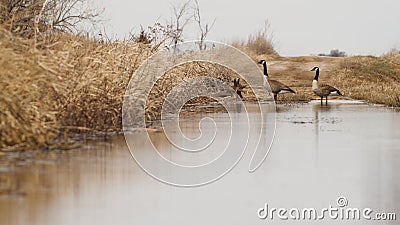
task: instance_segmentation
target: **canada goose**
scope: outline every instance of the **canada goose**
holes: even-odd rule
[[[233,81],[234,83],[233,88],[239,96],[241,98],[243,98],[242,93],[243,89],[247,86],[245,85],[240,84],[240,78],[236,79],[238,80],[234,79]]]
[[[291,93],[296,93],[291,88],[284,84],[278,81],[269,79],[269,77],[267,69],[267,64],[265,60],[261,60],[260,62],[259,60],[259,64],[262,64],[264,69],[264,74],[267,78],[267,80],[271,88],[271,90],[274,95],[274,100],[277,101],[277,96],[278,94]]]
[[[321,106],[323,103],[323,99],[325,96],[326,100],[326,104],[327,104],[328,96],[332,94],[342,95],[339,90],[334,87],[331,86],[326,84],[318,84],[319,72],[319,67],[315,67],[310,71],[316,71],[316,74],[312,83],[312,89],[313,93],[320,97],[321,97]]]

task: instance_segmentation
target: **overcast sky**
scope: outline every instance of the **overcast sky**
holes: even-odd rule
[[[216,23],[207,39],[226,42],[238,38],[244,38],[255,31],[263,27],[264,20],[268,19],[272,29],[275,46],[279,54],[286,56],[306,55],[322,53],[327,53],[332,49],[340,49],[351,55],[380,55],[394,48],[400,48],[400,0],[283,0],[246,0],[242,1],[224,0],[199,0],[201,10],[204,21],[212,21],[215,17]],[[183,2],[178,0],[136,0],[132,1],[122,0],[96,0],[105,8],[106,30],[114,36],[123,37],[127,35],[131,29],[139,30],[140,25],[147,26],[152,24],[159,19],[162,23],[172,15],[171,5]],[[187,38],[195,37],[195,32],[190,28]]]

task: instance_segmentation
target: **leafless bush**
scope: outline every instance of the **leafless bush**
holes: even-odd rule
[[[1,10],[0,17],[0,24],[5,27],[13,33],[26,37],[32,37],[39,33],[47,33],[57,31],[75,32],[79,31],[78,25],[85,23],[94,23],[98,20],[102,10],[93,7],[90,1],[80,0],[0,0],[0,6]]]
[[[205,48],[204,43],[215,22],[215,18],[212,23],[205,22],[202,20],[199,2],[195,0],[193,4],[192,0],[190,0],[176,5],[172,5],[172,16],[164,23],[158,21],[144,30],[142,26],[140,32],[136,34],[131,34],[131,37],[134,41],[151,45],[153,49],[157,49],[159,47],[164,44],[170,46],[170,45],[174,46],[179,43],[184,41],[183,34],[185,29],[187,25],[191,23],[195,23],[199,30],[199,47],[201,51]]]
[[[204,26],[201,17],[200,6],[197,0],[195,0],[194,15],[194,19],[196,22],[198,26],[200,32],[199,37],[199,44],[198,42],[199,48],[200,50],[204,50],[205,48],[204,42],[207,36],[215,23],[215,18],[214,20],[211,24],[207,23]]]
[[[250,34],[247,39],[247,40],[236,41],[232,43],[232,45],[249,53],[249,52],[257,55],[270,54],[277,54],[277,53],[274,48],[273,39],[273,34],[269,23],[267,20],[264,22],[264,26],[253,34]]]
[[[171,39],[171,44],[176,45],[180,42],[182,41],[182,37],[183,31],[186,25],[188,24],[192,17],[189,12],[190,0],[178,5],[172,5],[173,15],[170,20],[169,27],[171,28],[171,32],[170,34],[172,41]]]
[[[148,26],[145,30],[142,26],[139,34],[131,34],[131,38],[130,39],[138,43],[141,43],[151,45],[153,50],[157,50],[161,45],[166,44],[178,43],[183,40],[177,35],[177,33],[176,28],[172,26],[174,25],[167,24],[165,25],[159,22],[155,22],[152,26]]]

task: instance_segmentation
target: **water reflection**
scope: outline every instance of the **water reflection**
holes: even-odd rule
[[[46,220],[53,215],[47,215],[50,206],[62,199],[67,198],[79,199],[87,189],[92,189],[100,193],[107,187],[107,182],[113,182],[115,186],[122,180],[132,176],[135,172],[125,159],[130,157],[128,152],[122,150],[126,147],[122,136],[117,136],[110,139],[104,140],[88,140],[82,148],[78,150],[62,151],[38,151],[30,152],[12,153],[1,159],[0,171],[1,181],[0,204],[0,218],[1,224],[43,224],[40,221]]]
[[[146,175],[134,162],[128,151],[123,136],[115,136],[105,140],[88,140],[82,149],[67,151],[28,152],[8,154],[0,159],[0,224],[175,224],[264,224],[272,221],[260,221],[255,212],[266,203],[273,207],[298,208],[311,207],[321,208],[334,205],[337,197],[346,196],[351,207],[369,207],[381,212],[397,212],[400,216],[400,180],[397,175],[400,168],[400,113],[386,108],[355,104],[344,104],[331,101],[327,107],[315,103],[287,106],[278,105],[276,137],[271,152],[262,167],[251,175],[247,171],[252,148],[244,157],[237,167],[223,179],[205,187],[190,189],[175,188],[158,182]],[[194,137],[199,134],[198,125],[199,117],[181,122],[181,128],[185,133]],[[161,131],[150,134],[158,149],[168,151],[171,146]],[[145,152],[150,148],[142,142],[144,133],[137,132],[135,142]],[[350,221],[349,224],[397,224],[389,221],[379,223],[375,221]],[[341,224],[344,222],[326,220],[322,224]],[[287,224],[287,221],[274,220],[272,224]],[[297,221],[296,224],[310,224],[310,221]],[[259,121],[252,120],[253,126],[260,126]],[[215,114],[222,120],[223,115]]]

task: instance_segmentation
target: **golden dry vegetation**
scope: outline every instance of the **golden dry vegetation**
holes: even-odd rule
[[[400,52],[395,50],[381,57],[352,57],[342,60],[339,64],[337,69],[334,74],[333,80],[338,83],[338,88],[344,89],[347,96],[356,99],[361,99],[371,103],[384,104],[388,106],[400,107]]]
[[[186,82],[191,78],[202,77],[209,77],[218,79],[231,86],[233,85],[233,79],[239,78],[240,76],[230,69],[215,63],[201,62],[189,62],[175,67],[162,76],[161,79],[157,80],[151,90],[146,103],[146,124],[153,124],[160,119],[163,103],[167,96],[176,85]],[[224,112],[227,110],[219,106],[217,97],[214,98],[210,97],[196,97],[187,102],[183,107],[182,113],[193,112],[210,112],[210,108],[205,108],[199,109],[199,106],[211,106],[213,111]],[[210,89],[209,93],[213,92],[210,86],[216,87],[216,85],[203,82],[204,83],[199,83],[197,87],[205,90]],[[254,93],[249,89],[244,94],[247,100],[255,99]],[[248,85],[245,81],[241,80],[241,84],[248,86]]]
[[[49,148],[57,148],[59,142],[67,131],[76,130],[116,131],[122,127],[120,122],[122,102],[125,88],[132,73],[139,64],[150,55],[148,46],[127,42],[119,42],[105,43],[84,37],[65,34],[60,34],[50,43],[37,43],[33,40],[19,37],[4,29],[0,29],[0,87],[1,91],[0,100],[0,149],[9,150],[44,147]]]
[[[17,36],[4,29],[0,29],[0,90],[0,149],[4,151],[43,148],[63,148],[71,133],[82,132],[102,132],[121,131],[121,110],[125,89],[131,76],[141,63],[153,53],[150,46],[132,41],[100,41],[81,36],[62,33],[54,35],[51,40],[41,42]],[[279,96],[280,103],[307,101],[316,97],[311,93],[311,84],[314,74],[310,69],[318,65],[321,69],[320,82],[328,83],[338,88],[348,97],[391,106],[400,106],[400,51],[393,51],[381,57],[358,57],[338,58],[309,56],[289,58],[281,57],[273,52],[256,51],[257,45],[269,50],[265,43],[256,43],[261,39],[253,38],[253,42],[236,43],[237,47],[245,52],[256,61],[265,58],[268,62],[271,79],[276,79],[292,87],[298,93]],[[212,76],[232,85],[232,80],[239,76],[226,68],[208,63],[189,63],[173,69],[154,85],[146,107],[148,121],[159,120],[160,103],[174,85],[191,77],[202,75]],[[200,98],[188,103],[189,107],[198,104],[208,104],[214,100],[207,98]],[[243,94],[245,100],[254,100],[254,95],[246,89]]]

